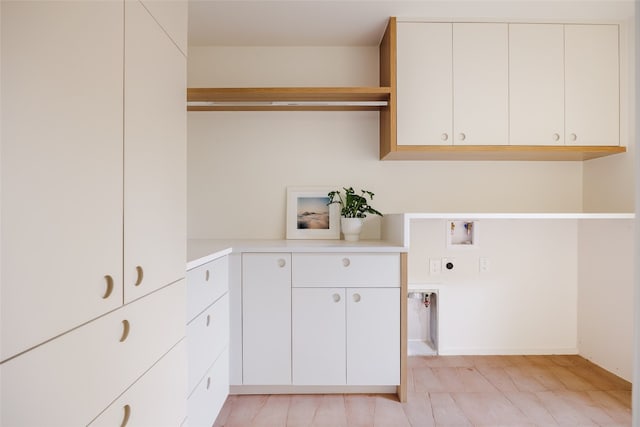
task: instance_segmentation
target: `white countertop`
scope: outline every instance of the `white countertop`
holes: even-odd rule
[[[233,252],[323,252],[327,253],[338,252],[398,253],[407,252],[409,248],[386,241],[374,240],[363,240],[355,242],[349,242],[342,240],[245,240],[241,239],[233,240],[209,239],[188,239],[187,244],[187,270],[194,268],[215,259]]]

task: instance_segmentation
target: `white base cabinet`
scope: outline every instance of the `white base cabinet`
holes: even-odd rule
[[[396,253],[301,253],[242,253],[242,385],[252,392],[271,389],[256,386],[290,386],[279,391],[295,392],[298,385],[307,391],[316,386],[396,386],[400,384],[400,255]]]
[[[187,271],[187,332],[188,378],[187,425],[191,427],[211,427],[224,403],[229,393],[229,337],[230,333],[229,310],[229,293],[228,256],[223,256],[212,261]]]

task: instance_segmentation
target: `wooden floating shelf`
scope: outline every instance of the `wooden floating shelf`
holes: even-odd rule
[[[187,103],[212,103],[212,105],[188,105],[187,111],[325,111],[378,111],[387,107],[391,94],[391,88],[387,87],[281,87],[277,88],[187,88]]]
[[[510,161],[583,161],[625,152],[627,147],[617,146],[519,146],[505,145],[483,146],[396,146],[396,150],[388,153],[383,159],[388,160],[487,160]]]

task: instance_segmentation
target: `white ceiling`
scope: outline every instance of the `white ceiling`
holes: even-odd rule
[[[445,19],[462,19],[471,17],[488,19],[521,17],[551,20],[567,17],[578,19],[605,19],[633,11],[633,0],[412,0],[240,0],[189,0],[189,45],[197,46],[377,46],[390,16]]]

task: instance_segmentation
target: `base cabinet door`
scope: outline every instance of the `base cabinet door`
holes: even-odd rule
[[[291,253],[244,253],[242,260],[242,297],[243,363],[243,385],[282,385],[291,384]]]
[[[225,349],[213,365],[207,372],[201,380],[188,398],[187,407],[188,414],[187,423],[188,427],[212,427],[229,393],[229,356],[228,349]]]
[[[347,385],[396,385],[400,383],[400,288],[349,288],[346,292],[346,299]]]
[[[345,356],[346,350],[345,333],[345,288],[293,288],[292,293],[292,307],[293,385],[342,385],[346,383],[346,363]]]

